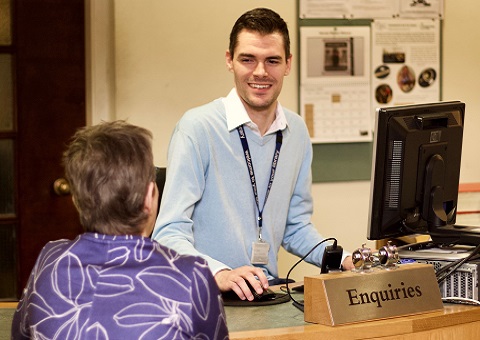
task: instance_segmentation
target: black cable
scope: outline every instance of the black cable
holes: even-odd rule
[[[475,248],[469,255],[464,258],[461,259],[444,266],[437,271],[436,274],[438,285],[442,282],[448,277],[453,274],[456,270],[466,262],[470,260],[475,256],[479,254],[480,250],[480,244],[475,247]]]
[[[317,248],[318,246],[327,241],[334,241],[333,245],[335,249],[337,245],[337,240],[334,238],[328,238],[323,240],[318,243],[305,255],[292,266],[288,272],[286,278],[286,287],[287,293],[294,304],[298,305],[303,306],[303,303],[299,302],[294,299],[288,286],[289,276],[293,269]]]
[[[467,257],[459,259],[441,267],[436,273],[437,277],[444,273],[451,268],[455,266],[454,270],[458,269],[458,267],[466,262],[466,261],[471,259],[478,254],[479,248],[478,250],[479,244],[475,249],[471,251],[471,252]]]

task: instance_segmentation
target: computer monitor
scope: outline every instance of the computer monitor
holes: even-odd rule
[[[369,222],[367,236],[369,240],[391,239],[416,234],[428,234],[436,244],[472,244],[476,245],[480,243],[480,232],[472,227],[455,225],[456,219],[465,111],[465,104],[459,101],[451,101],[389,107],[377,109],[374,136]]]

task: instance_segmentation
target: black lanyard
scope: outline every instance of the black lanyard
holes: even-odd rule
[[[263,211],[272,186],[275,174],[281,147],[283,138],[282,132],[279,130],[277,131],[275,152],[273,157],[271,171],[268,186],[266,192],[264,203],[261,210],[259,206],[259,201],[257,188],[255,176],[251,156],[249,149],[246,135],[242,125],[237,128],[242,145],[246,162],[247,167],[251,181],[253,192],[255,199],[258,211],[258,225],[260,229],[259,233],[259,237],[261,240],[262,217]]]

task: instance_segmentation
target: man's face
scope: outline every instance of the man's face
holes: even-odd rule
[[[281,91],[283,83],[283,77],[289,74],[291,66],[291,55],[286,58],[285,53],[283,37],[278,33],[264,35],[251,31],[244,30],[239,33],[233,59],[228,50],[226,54],[226,60],[227,66],[234,74],[235,85],[238,93],[248,112],[257,111],[270,111],[276,109],[276,101]]]

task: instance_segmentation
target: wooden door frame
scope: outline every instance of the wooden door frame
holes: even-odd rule
[[[93,125],[105,121],[115,120],[115,54],[114,9],[114,0],[85,0],[86,52],[86,117],[87,125]]]

